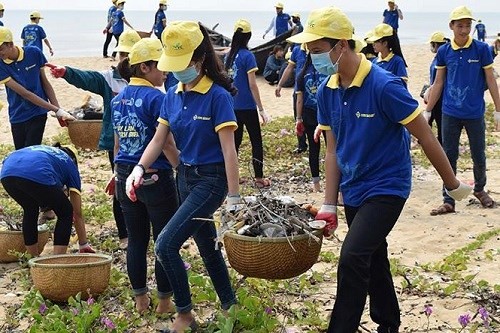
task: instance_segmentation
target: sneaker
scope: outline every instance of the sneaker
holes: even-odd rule
[[[119,240],[119,248],[122,250],[126,250],[128,246],[128,238],[124,238]]]
[[[293,152],[295,154],[300,154],[307,151],[307,148],[302,148],[298,147],[294,149]]]

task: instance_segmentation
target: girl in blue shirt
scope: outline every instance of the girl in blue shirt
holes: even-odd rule
[[[172,286],[178,315],[167,332],[184,332],[187,328],[196,329],[188,279],[180,253],[181,246],[189,237],[193,237],[224,310],[228,310],[236,301],[235,294],[230,283],[228,271],[221,252],[216,246],[217,235],[215,225],[211,220],[213,213],[221,206],[227,194],[227,209],[231,209],[240,202],[238,178],[238,162],[234,139],[234,132],[237,126],[232,97],[236,92],[212,46],[208,32],[196,22],[186,21],[176,21],[167,26],[162,36],[164,52],[157,66],[162,70],[172,72],[180,82],[177,89],[172,88],[168,90],[160,114],[158,127],[154,136],[127,180],[127,194],[133,198],[135,190],[143,181],[145,173],[160,154],[171,131],[180,151],[180,163],[177,169],[177,179],[181,205],[158,237],[155,247],[155,253],[165,270]]]
[[[167,8],[167,0],[160,0],[159,3],[159,7],[156,13],[155,14],[155,24],[154,22],[153,29],[154,33],[159,40],[161,40],[161,35],[166,25],[167,20],[166,19],[165,11]]]
[[[115,132],[115,165],[116,195],[122,207],[128,232],[127,271],[134,293],[137,312],[142,313],[148,309],[150,301],[147,284],[147,253],[150,236],[150,223],[152,227],[153,239],[155,242],[158,236],[178,207],[177,195],[172,167],[165,155],[161,154],[145,171],[144,177],[145,181],[144,186],[138,188],[133,198],[129,198],[126,193],[126,180],[155,133],[160,109],[165,95],[155,87],[161,86],[165,79],[165,73],[156,68],[162,51],[162,45],[158,39],[144,38],[136,43],[132,48],[129,56],[120,62],[118,67],[121,75],[125,77],[131,77],[130,82],[111,102],[113,123]],[[155,273],[158,289],[159,303],[156,310],[159,314],[173,311],[173,304],[171,300],[172,290],[164,270],[156,258],[155,265]],[[168,156],[174,165],[178,165],[178,154],[173,143],[168,149]]]
[[[247,129],[251,143],[252,149],[252,162],[256,180],[257,187],[266,187],[270,185],[270,181],[263,177],[263,148],[261,130],[259,119],[259,114],[264,125],[268,122],[268,117],[263,108],[258,87],[256,81],[255,73],[258,69],[255,57],[248,49],[248,42],[252,36],[250,23],[245,20],[239,20],[235,25],[235,31],[232,39],[231,48],[225,62],[225,68],[232,77],[238,92],[234,97],[234,109],[237,120],[238,127],[235,132],[235,138],[236,150],[238,151],[242,141],[244,126]],[[257,106],[259,111],[257,114]]]

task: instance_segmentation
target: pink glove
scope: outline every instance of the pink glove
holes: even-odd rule
[[[325,237],[326,236],[327,237],[333,235],[338,226],[337,213],[337,209],[336,205],[327,205],[323,204],[315,217],[315,220],[323,220],[327,223],[323,231]]]
[[[56,78],[59,78],[64,77],[64,76],[66,72],[66,68],[64,67],[55,66],[55,65],[48,63],[47,63],[44,65],[50,68],[51,75]]]
[[[296,134],[297,136],[301,136],[303,135],[305,130],[305,125],[304,127],[303,121],[299,120],[297,120],[296,123],[296,128],[295,126]]]

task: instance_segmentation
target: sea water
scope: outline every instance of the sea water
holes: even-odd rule
[[[57,57],[102,56],[102,48],[105,37],[101,32],[106,25],[106,11],[42,11],[43,18],[40,23],[44,29]],[[211,28],[217,25],[215,30],[229,37],[233,35],[233,27],[236,20],[243,18],[249,20],[252,26],[252,38],[250,42],[250,47],[256,46],[273,38],[272,32],[268,33],[265,40],[261,39],[263,34],[275,14],[271,11],[183,11],[167,10],[167,21],[180,20],[190,20],[199,21]],[[404,20],[400,21],[399,36],[402,44],[422,44],[426,43],[432,32],[439,30],[450,36],[451,32],[448,26],[448,12],[427,13],[405,12]],[[362,36],[376,25],[382,22],[382,12],[346,12],[354,26],[356,34]],[[22,29],[29,21],[29,11],[20,11],[6,11],[2,20],[5,26],[11,29],[14,35],[15,42],[20,44],[20,37]],[[129,11],[125,10],[125,16],[127,20],[137,31],[151,31],[154,19],[155,11]],[[489,36],[493,36],[500,32],[500,13],[492,12],[488,13],[476,13],[475,16],[485,24]],[[308,12],[300,12],[304,25],[307,19]],[[114,41],[110,44],[109,52],[113,49],[115,45]],[[46,46],[44,50],[47,56]]]

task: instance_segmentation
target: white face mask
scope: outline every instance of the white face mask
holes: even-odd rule
[[[316,70],[320,73],[326,75],[333,75],[338,72],[339,62],[343,54],[342,52],[334,65],[331,60],[330,54],[334,48],[338,45],[339,41],[330,51],[322,53],[316,54],[311,53],[311,57],[312,63]]]

